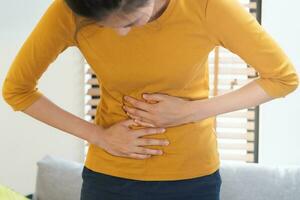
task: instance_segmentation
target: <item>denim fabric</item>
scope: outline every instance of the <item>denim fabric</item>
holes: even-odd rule
[[[209,175],[190,179],[167,181],[146,181],[127,179],[96,172],[89,169],[84,166],[82,173],[83,182],[82,184],[80,200],[219,200],[220,192],[222,181],[219,170]]]

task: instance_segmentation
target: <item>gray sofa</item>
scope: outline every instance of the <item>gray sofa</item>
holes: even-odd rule
[[[300,200],[300,166],[273,166],[251,163],[222,162],[220,172],[222,179],[221,196],[221,200]],[[63,158],[47,155],[37,163],[38,167],[35,190],[33,196],[33,200],[79,200],[82,181],[81,172],[83,167],[83,163],[79,163],[62,159]]]

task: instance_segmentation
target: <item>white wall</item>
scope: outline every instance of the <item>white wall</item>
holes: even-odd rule
[[[37,167],[35,163],[46,154],[56,155],[68,159],[83,162],[84,151],[83,140],[42,123],[21,112],[14,112],[3,99],[1,94],[0,103],[0,184],[6,185],[25,195],[33,192],[34,190]],[[84,99],[80,97],[84,94],[83,81],[83,71],[82,58],[78,49],[73,47],[67,49],[55,62],[51,64],[40,80],[39,89],[49,98],[55,103],[70,112],[83,118],[84,114]],[[1,2],[0,11],[0,78],[1,86],[7,72],[18,50],[50,3],[51,0],[36,1],[32,0],[12,0]]]
[[[265,104],[261,105],[260,130],[260,142],[259,146],[260,150],[259,157],[259,162],[267,164],[285,164],[300,165],[300,102],[300,90],[299,88],[294,92],[285,97],[287,98],[274,100]],[[300,71],[300,20],[300,2],[297,0],[279,1],[267,0],[263,0],[262,11],[262,24],[265,28],[281,46],[294,63],[299,74]]]

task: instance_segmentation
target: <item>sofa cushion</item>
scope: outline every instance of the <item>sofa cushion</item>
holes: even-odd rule
[[[66,160],[62,158],[55,156],[47,155],[37,162],[38,167],[38,171],[37,173],[35,191],[33,196],[33,200],[80,200],[80,193],[82,181],[81,172],[83,168],[83,163],[80,163],[72,161]]]

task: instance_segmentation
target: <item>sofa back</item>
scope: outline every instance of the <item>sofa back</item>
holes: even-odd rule
[[[254,163],[231,163],[225,162],[221,164],[220,173],[222,178],[221,195],[221,200],[300,200],[300,166],[275,166],[265,165]]]
[[[221,162],[220,172],[222,180],[221,193],[221,200],[300,200],[300,166],[273,166],[251,163]],[[80,193],[82,181],[81,172],[83,167],[83,163],[79,163],[72,161],[65,160],[61,157],[47,155],[37,163],[38,167],[35,190],[32,200],[80,200]]]

